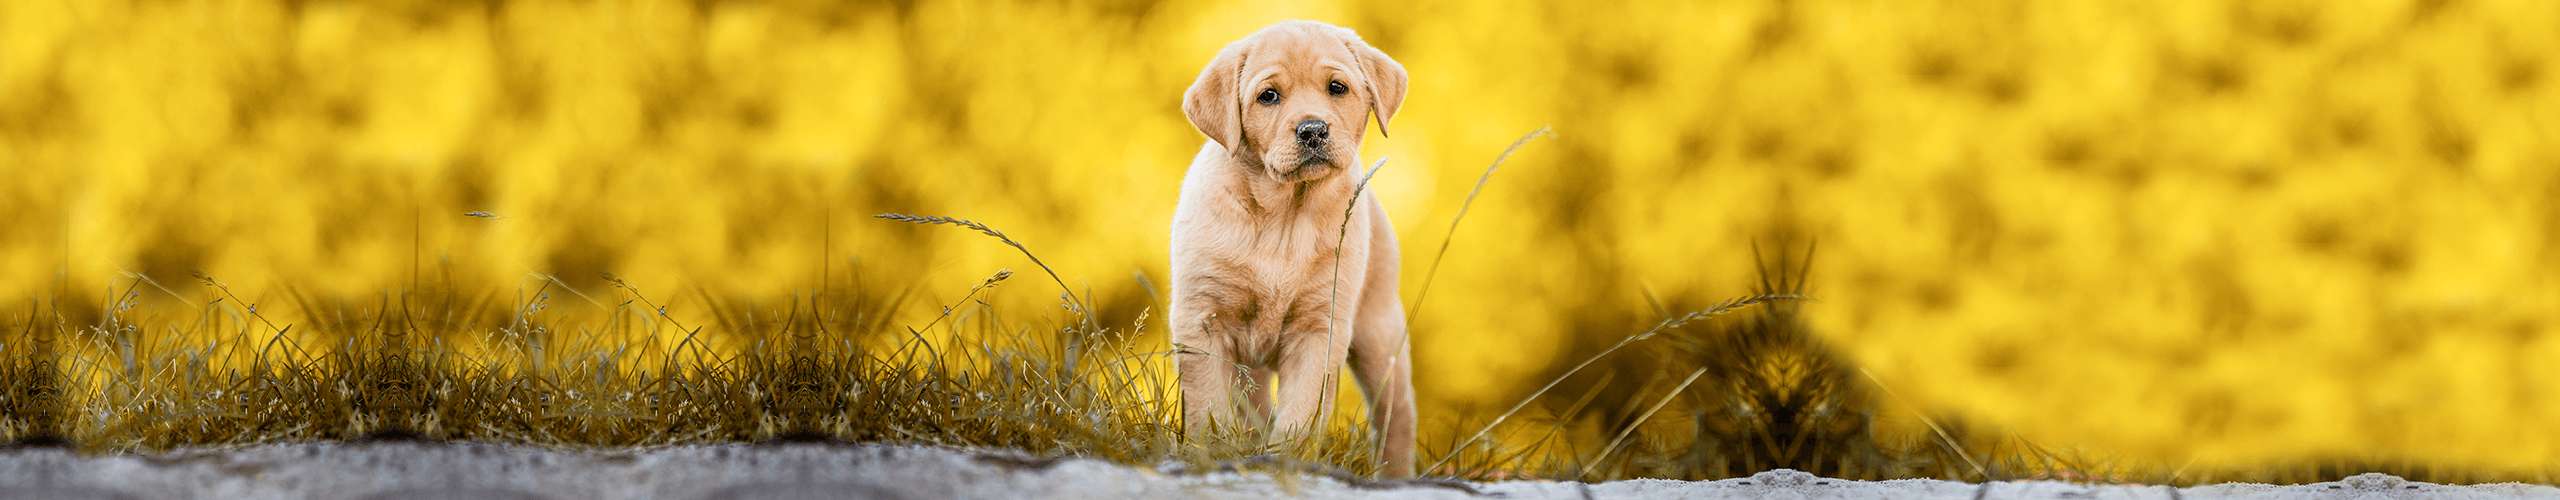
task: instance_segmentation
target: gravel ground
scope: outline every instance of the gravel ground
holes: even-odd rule
[[[2560,487],[2510,484],[2455,486],[2410,482],[2376,473],[2310,485],[2225,484],[2181,489],[2040,482],[2003,482],[1986,485],[1934,480],[1840,481],[1784,470],[1722,481],[1629,480],[1589,485],[1542,481],[1479,483],[1347,482],[1318,474],[1284,476],[1216,471],[1187,472],[1176,466],[1135,468],[1095,460],[1030,458],[1009,454],[907,446],[746,445],[690,446],[638,450],[570,451],[490,444],[312,443],[140,455],[85,456],[57,449],[0,450],[0,500],[202,498],[228,500],[307,498],[416,499],[585,499],[589,498],[754,499],[1272,498],[1464,499],[1468,498],[1559,499],[1599,498],[1904,499],[1931,498],[2135,499],[2560,498]]]

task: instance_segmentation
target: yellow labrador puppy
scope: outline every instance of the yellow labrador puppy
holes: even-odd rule
[[[1402,66],[1346,28],[1294,20],[1270,26],[1222,49],[1185,93],[1183,108],[1190,122],[1208,138],[1186,173],[1172,227],[1171,321],[1187,431],[1195,437],[1213,426],[1231,429],[1272,420],[1277,441],[1304,437],[1332,407],[1338,371],[1347,358],[1367,400],[1386,476],[1410,477],[1416,418],[1406,326],[1398,295],[1398,247],[1387,217],[1373,196],[1354,193],[1359,179],[1358,151],[1369,117],[1374,115],[1382,136],[1405,95],[1407,75]],[[1256,413],[1245,421],[1238,410]]]

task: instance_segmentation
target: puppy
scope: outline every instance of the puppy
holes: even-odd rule
[[[1340,366],[1348,360],[1367,400],[1385,475],[1410,477],[1416,420],[1406,326],[1398,294],[1398,247],[1389,220],[1373,196],[1354,193],[1359,179],[1358,150],[1369,119],[1374,116],[1383,137],[1406,92],[1408,75],[1401,65],[1344,27],[1295,20],[1270,26],[1222,49],[1184,94],[1183,109],[1191,124],[1209,138],[1186,172],[1172,226],[1170,327],[1176,348],[1186,432],[1197,437],[1209,429],[1275,423],[1274,440],[1303,438],[1332,409]]]

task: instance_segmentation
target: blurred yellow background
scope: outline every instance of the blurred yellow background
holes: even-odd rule
[[[2560,460],[2560,172],[2552,122],[2560,119],[2560,3],[2541,1],[2202,1],[1213,2],[135,1],[0,1],[0,300],[99,297],[131,272],[174,284],[201,270],[262,301],[296,292],[353,301],[403,287],[421,272],[506,293],[540,272],[590,287],[607,271],[672,297],[674,314],[701,313],[701,296],[769,302],[841,281],[916,294],[897,321],[919,324],[997,268],[1031,269],[1011,250],[967,233],[903,227],[866,218],[887,211],[971,217],[1007,231],[1108,306],[1141,308],[1165,278],[1166,229],[1185,163],[1202,141],[1175,104],[1199,67],[1223,44],[1272,21],[1305,17],[1351,26],[1410,69],[1412,89],[1389,138],[1370,136],[1365,158],[1391,157],[1375,184],[1406,245],[1408,301],[1480,170],[1519,134],[1552,124],[1556,137],[1531,144],[1502,168],[1459,231],[1414,330],[1426,430],[1480,421],[1588,353],[1658,319],[1653,301],[1688,305],[1746,291],[1753,244],[1791,230],[1819,241],[1807,314],[1815,329],[1912,406],[1982,422],[2036,442],[2131,459],[2218,464],[2373,454],[2483,467],[2534,468]],[[1021,284],[997,300],[1054,309],[1045,288]]]

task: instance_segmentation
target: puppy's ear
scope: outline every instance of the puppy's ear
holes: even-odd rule
[[[1403,66],[1378,49],[1370,45],[1349,29],[1336,27],[1335,31],[1353,55],[1359,67],[1360,77],[1365,80],[1371,111],[1376,118],[1381,137],[1388,136],[1388,123],[1400,107],[1406,93],[1408,75]]]
[[[1246,41],[1240,41],[1223,48],[1214,59],[1203,68],[1197,79],[1185,92],[1183,107],[1189,121],[1196,129],[1235,155],[1240,147],[1242,99],[1237,90],[1238,82],[1241,78]]]

